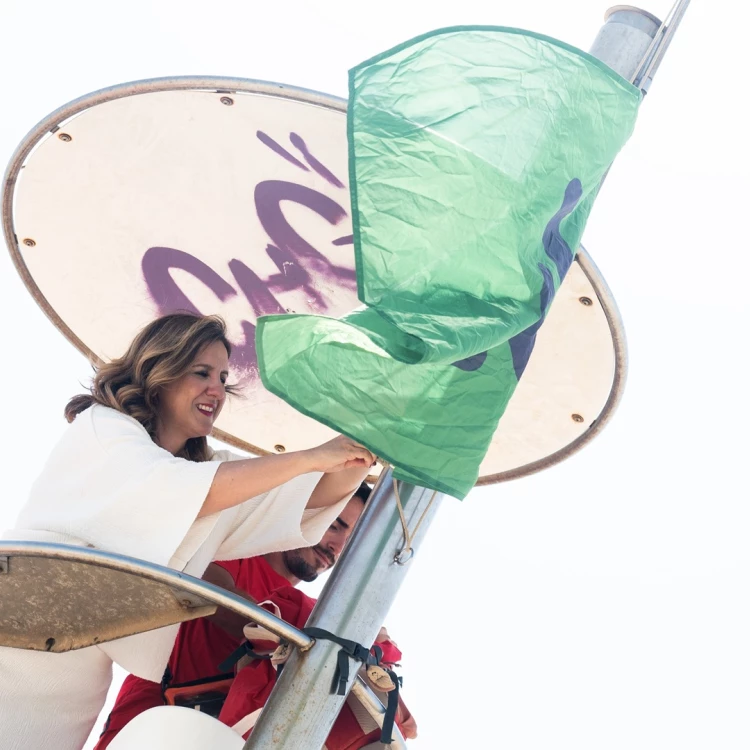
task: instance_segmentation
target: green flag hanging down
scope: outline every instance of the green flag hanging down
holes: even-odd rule
[[[261,376],[266,387],[303,413],[355,439],[394,465],[396,477],[463,498],[476,481],[480,464],[533,349],[535,335],[573,258],[601,179],[633,129],[640,100],[639,91],[594,57],[549,38],[505,27],[459,27],[426,34],[363,63],[351,70],[348,121],[350,179],[359,298],[365,305],[340,320],[300,314],[260,318],[256,336]]]

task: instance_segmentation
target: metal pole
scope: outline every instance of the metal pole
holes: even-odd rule
[[[394,564],[394,557],[402,546],[403,536],[400,525],[389,471],[381,478],[344,554],[334,570],[308,623],[364,645],[372,644],[409,566]],[[295,652],[290,658],[244,749],[315,750],[322,747],[345,699],[330,692],[339,647],[329,641],[319,641],[306,653]],[[689,1],[677,0],[670,28],[648,13],[632,6],[616,6],[607,12],[604,24],[590,52],[623,76],[639,85],[638,76],[645,73],[644,83],[648,84],[669,43]],[[429,503],[431,491],[405,484],[400,490],[411,528]],[[430,509],[420,529],[416,545],[420,543],[437,508],[437,501]]]
[[[652,14],[632,6],[618,5],[609,9],[604,16],[605,23],[600,30],[589,52],[606,64],[626,79],[632,81],[643,61],[653,54],[653,42],[662,26],[662,22]]]
[[[394,560],[405,543],[398,512],[390,468],[383,473],[345,550],[333,571],[311,616],[308,624],[369,647],[374,642],[400,586],[412,563],[409,559],[400,564]],[[307,653],[294,652],[287,663],[245,747],[284,750],[318,749],[322,747],[346,698],[331,693],[339,646],[331,641],[318,640]],[[417,551],[441,500],[432,490],[400,483],[400,494],[409,528],[413,529],[422,515],[426,513],[412,546]],[[356,674],[359,664],[350,660],[351,675]]]
[[[675,4],[668,18],[664,25],[663,33],[663,37],[659,39],[658,47],[649,61],[647,66],[639,73],[639,78],[636,82],[644,92],[648,91],[654,76],[659,67],[676,31],[679,26],[690,3],[690,0],[679,0]]]
[[[615,5],[605,13],[605,24],[600,30],[590,50],[592,54],[646,93],[660,64],[689,5],[691,0],[677,0],[663,23],[649,12],[630,5]]]

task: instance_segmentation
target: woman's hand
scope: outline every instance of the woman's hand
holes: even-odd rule
[[[312,471],[319,471],[325,473],[332,473],[356,467],[363,467],[368,468],[375,464],[376,458],[369,450],[347,437],[340,435],[335,438],[317,447],[304,451],[307,455]]]
[[[300,475],[318,471],[324,474],[314,490],[307,507],[311,509],[330,506],[355,491],[375,461],[375,456],[368,450],[347,437],[339,436],[313,449],[243,460],[222,462],[215,474],[213,482],[198,517],[206,516],[235,506],[283,484]]]

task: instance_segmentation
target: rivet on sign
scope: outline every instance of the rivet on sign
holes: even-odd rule
[[[30,238],[26,238],[23,240],[23,244],[28,247],[34,247],[36,244],[35,240],[34,240]]]
[[[61,141],[68,142],[72,141],[72,137],[68,134],[63,132],[58,134],[58,137]]]
[[[593,303],[591,299],[591,298],[584,296],[579,298],[579,301],[582,305],[587,306],[591,306]]]
[[[224,96],[220,98],[221,103],[227,106],[231,106],[234,104],[234,100],[230,97],[226,96]]]
[[[584,421],[584,417],[579,414],[572,414],[571,416],[572,420],[577,423],[581,423]]]
[[[282,453],[286,451],[285,446],[281,444],[278,444],[274,446],[274,450],[280,453]]]

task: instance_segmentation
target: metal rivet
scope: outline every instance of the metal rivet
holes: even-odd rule
[[[285,446],[281,444],[278,444],[274,446],[274,450],[278,452],[278,453],[282,453],[286,450]]]
[[[68,134],[63,132],[58,134],[58,137],[61,141],[68,142],[72,141],[72,137]]]
[[[577,423],[581,423],[584,422],[584,417],[579,414],[575,413],[571,415],[572,420]]]
[[[593,304],[591,298],[584,296],[579,298],[579,301],[582,305],[587,306],[592,306]]]
[[[23,244],[28,247],[34,247],[36,244],[35,240],[34,240],[30,238],[26,238],[23,240]]]
[[[234,100],[230,97],[226,96],[224,96],[220,98],[221,103],[227,106],[231,106],[234,104]]]

